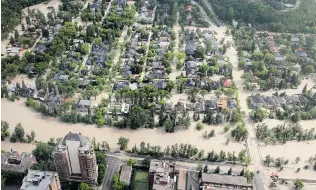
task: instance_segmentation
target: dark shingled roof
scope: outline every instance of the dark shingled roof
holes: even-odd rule
[[[82,134],[73,133],[69,132],[64,138],[62,142],[63,145],[66,145],[66,141],[68,140],[73,141],[80,141],[80,146],[84,146],[86,145],[88,141],[87,137],[80,135]]]

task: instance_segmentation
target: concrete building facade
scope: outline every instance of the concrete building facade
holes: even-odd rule
[[[55,166],[61,180],[64,181],[82,181],[90,183],[97,183],[98,171],[95,153],[92,145],[88,138],[79,134],[69,132],[55,148],[53,152],[53,155]]]

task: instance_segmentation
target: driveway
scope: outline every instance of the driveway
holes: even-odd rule
[[[114,175],[118,173],[119,173],[120,167],[122,163],[119,158],[109,155],[107,156],[108,160],[107,169],[103,183],[102,188],[102,190],[111,190],[112,188],[112,180]]]

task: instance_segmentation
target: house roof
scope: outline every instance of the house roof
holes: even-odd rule
[[[91,100],[79,100],[78,105],[86,106],[90,106],[92,104]]]
[[[222,108],[227,108],[227,100],[225,98],[221,98],[217,100],[217,107]]]
[[[156,88],[163,89],[167,87],[167,82],[166,84],[165,80],[155,80],[154,83],[154,85]]]
[[[131,90],[136,90],[138,86],[137,83],[132,83],[134,84],[130,84],[129,87]]]
[[[225,87],[230,87],[232,84],[233,83],[229,80],[226,80],[223,85]]]
[[[217,107],[217,103],[216,100],[205,100],[205,107],[209,109],[215,109]]]
[[[23,152],[20,154],[16,151],[12,151],[6,152],[1,154],[1,170],[13,171],[20,172],[25,172],[25,170],[30,168],[32,165],[36,163],[36,159],[31,153],[27,153]],[[17,162],[17,164],[10,162],[10,160],[16,160]]]
[[[298,56],[303,57],[307,57],[307,52],[305,50],[301,49],[298,49],[295,51]]]

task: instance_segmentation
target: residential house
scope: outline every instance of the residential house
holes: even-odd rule
[[[173,104],[171,103],[166,103],[165,105],[165,109],[166,113],[171,113],[173,108]]]
[[[256,95],[257,96],[252,96],[250,100],[251,102],[252,107],[255,108],[260,108],[265,106],[266,104],[265,99],[264,101],[263,97]]]
[[[61,82],[61,83],[65,81],[66,80],[68,80],[69,76],[70,75],[67,75],[64,71],[60,71],[54,75],[53,80],[55,80]]]
[[[6,50],[7,54],[11,55],[15,55],[19,54],[22,49],[19,47],[8,47]]]
[[[217,108],[221,110],[222,109],[226,109],[227,107],[227,99],[225,98],[219,98],[216,103]]]
[[[158,44],[158,48],[160,48],[166,50],[168,49],[170,43],[165,41],[159,41]]]
[[[190,88],[195,86],[196,82],[195,83],[194,79],[190,78],[188,78],[184,84],[185,89],[186,88]]]
[[[31,168],[31,166],[32,166],[37,163],[36,159],[31,153],[27,153],[23,152],[20,154],[16,151],[13,151],[11,148],[11,151],[7,152],[1,153],[1,170],[9,171],[14,172],[23,173],[27,170]]]
[[[129,83],[128,81],[118,81],[114,83],[113,87],[113,91],[122,89],[126,87],[128,87]]]
[[[296,49],[295,52],[298,57],[299,55],[300,60],[302,64],[307,64],[310,60],[308,57],[307,52],[305,50],[301,49]]]
[[[232,86],[232,84],[231,80],[225,80],[224,85],[223,83],[223,87],[226,87],[227,88]]]
[[[195,76],[197,71],[197,63],[194,61],[189,61],[185,63],[185,66],[186,76]]]
[[[299,37],[295,36],[292,36],[291,39],[291,44],[298,46],[300,45],[300,41]]]
[[[205,103],[205,111],[210,110],[216,110],[217,108],[217,103],[216,99],[213,99],[209,100],[205,100],[204,105]]]
[[[167,82],[164,80],[154,80],[153,83],[154,86],[159,89],[165,89],[167,86]]]
[[[77,110],[81,112],[90,112],[93,107],[92,102],[91,100],[85,100],[81,99],[77,102],[76,106]]]
[[[45,45],[41,44],[37,44],[39,45],[36,45],[35,49],[35,53],[43,53],[47,51],[48,49]]]
[[[230,109],[234,109],[238,107],[236,100],[232,99],[231,99],[227,101],[227,107]]]

